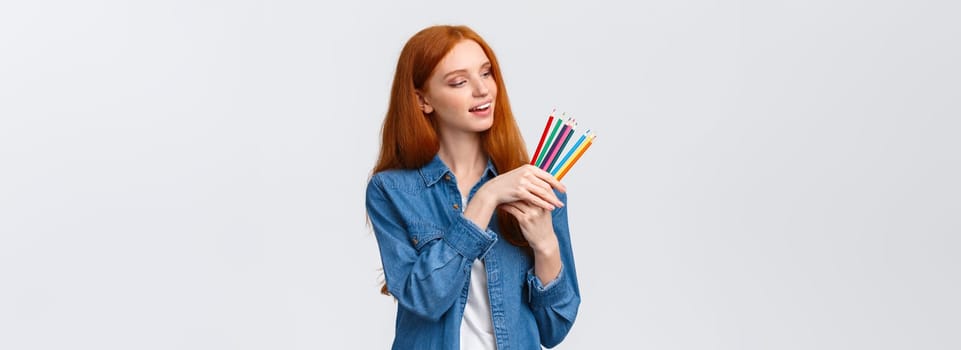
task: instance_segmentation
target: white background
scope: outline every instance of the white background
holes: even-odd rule
[[[522,2],[378,2],[242,1],[8,1],[0,5],[0,349],[385,349],[393,337],[394,301],[378,294],[380,264],[374,239],[365,223],[364,188],[376,154],[394,66],[403,43],[418,30],[431,24],[468,24],[488,40],[498,54],[512,103],[530,149],[536,144],[548,111],[556,106],[599,134],[597,141],[567,177],[573,240],[583,299],[577,323],[560,349],[961,349],[961,184],[961,51],[957,1],[717,1],[528,3]]]

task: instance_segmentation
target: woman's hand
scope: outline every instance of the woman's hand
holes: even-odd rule
[[[517,201],[499,206],[517,219],[522,233],[534,252],[534,272],[543,285],[547,285],[559,275],[562,264],[559,251],[559,244],[553,228],[553,223],[551,211],[531,204],[524,201]]]
[[[557,250],[557,239],[554,231],[551,210],[545,209],[541,207],[533,205],[525,201],[517,201],[500,205],[499,207],[516,218],[520,227],[521,232],[530,245],[535,252],[552,252]]]
[[[484,191],[486,195],[492,198],[495,205],[500,205],[513,202],[524,201],[548,210],[552,210],[563,205],[551,189],[557,189],[562,192],[566,192],[566,187],[548,173],[543,170],[532,165],[527,164],[500,175],[484,184],[479,191]]]
[[[484,228],[488,227],[489,221],[495,209],[502,204],[517,202],[525,202],[544,209],[548,213],[556,207],[563,206],[563,202],[554,194],[553,189],[557,189],[562,192],[566,192],[566,187],[548,173],[530,164],[524,165],[506,173],[501,174],[486,182],[477,192],[465,208],[464,215],[479,227]]]

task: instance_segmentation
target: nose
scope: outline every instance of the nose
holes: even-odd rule
[[[474,96],[481,97],[485,96],[489,94],[489,90],[486,83],[483,79],[478,79],[478,84],[473,84],[475,88],[474,89]]]

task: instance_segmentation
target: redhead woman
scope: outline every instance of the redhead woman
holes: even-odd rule
[[[381,292],[395,297],[397,308],[393,349],[534,349],[557,346],[569,332],[579,310],[580,296],[569,232],[566,187],[546,172],[531,165],[510,105],[498,62],[491,47],[477,34],[466,26],[433,26],[416,33],[405,45],[398,60],[386,116],[383,123],[381,151],[366,189],[366,208],[378,246],[386,280]]]

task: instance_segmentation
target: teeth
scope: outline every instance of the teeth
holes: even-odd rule
[[[491,103],[489,102],[482,105],[472,108],[471,111],[485,110],[486,109],[490,107]]]

